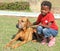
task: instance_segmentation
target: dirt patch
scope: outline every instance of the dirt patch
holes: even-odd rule
[[[53,7],[52,10],[52,12],[56,14],[60,14],[60,8],[58,7]]]

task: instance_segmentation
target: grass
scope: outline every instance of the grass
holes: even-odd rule
[[[29,42],[15,49],[7,48],[6,50],[4,47],[12,38],[13,35],[16,34],[17,30],[18,31],[16,27],[15,26],[17,22],[17,20],[20,18],[18,17],[5,16],[0,16],[0,51],[60,51],[60,33],[59,31],[58,35],[56,38],[56,43],[53,47],[49,47],[46,45],[41,45],[41,43],[37,42]],[[33,22],[37,19],[35,18],[31,19],[33,18],[29,18],[30,21]],[[60,32],[60,26],[59,25],[60,25],[59,21],[60,22],[59,20],[56,20],[56,21],[59,27],[59,30]],[[20,41],[15,42],[18,43]]]

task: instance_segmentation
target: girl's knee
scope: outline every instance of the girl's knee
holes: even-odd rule
[[[43,27],[42,26],[38,26],[37,29],[43,29]]]
[[[41,34],[43,29],[42,26],[38,26],[37,29],[37,33],[40,34]]]
[[[48,28],[44,28],[43,30],[43,34],[44,33],[48,32]]]

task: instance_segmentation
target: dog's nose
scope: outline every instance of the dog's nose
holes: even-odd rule
[[[16,24],[16,28],[19,28],[18,24]]]

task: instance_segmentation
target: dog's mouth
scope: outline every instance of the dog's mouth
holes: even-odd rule
[[[16,28],[21,29],[23,29],[23,27],[20,23],[20,25],[16,24]]]

